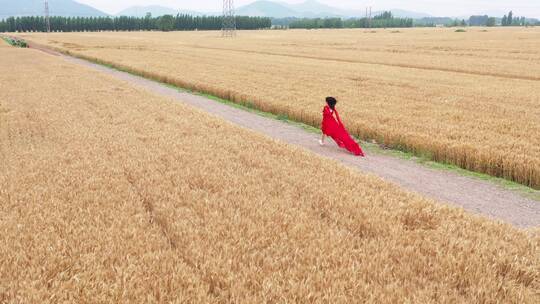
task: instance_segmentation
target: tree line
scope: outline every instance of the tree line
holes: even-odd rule
[[[413,27],[413,19],[409,18],[397,18],[393,16],[391,12],[387,11],[372,18],[353,18],[344,20],[340,18],[305,18],[293,21],[289,24],[289,28],[300,28],[304,29],[325,28],[396,28]]]
[[[510,11],[508,14],[503,16],[501,23],[502,26],[521,26],[530,25],[526,18],[524,17],[514,17],[513,15],[513,11]]]
[[[536,19],[529,19],[525,17],[515,17],[512,11],[505,15],[501,18],[497,18],[486,16],[488,15],[482,16],[471,16],[469,21],[469,25],[474,26],[495,26],[499,24],[502,26],[527,26],[540,25],[540,21]]]
[[[152,17],[149,13],[144,17],[129,17],[125,16],[115,17],[62,17],[56,16],[50,17],[50,21],[51,31],[56,32],[109,31],[150,31],[154,30],[165,31],[213,30],[219,30],[222,26],[222,16],[215,16],[167,15],[159,17]],[[10,17],[6,19],[0,20],[0,32],[46,32],[46,22],[44,16],[29,16],[27,17]],[[263,17],[236,16],[236,24],[238,29],[247,30],[271,28],[271,19]]]

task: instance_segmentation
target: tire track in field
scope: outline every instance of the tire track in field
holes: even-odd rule
[[[141,191],[137,185],[137,179],[125,168],[123,168],[123,172],[124,176],[131,187],[141,200],[142,201],[142,205],[148,216],[150,224],[157,225],[160,229],[167,242],[172,249],[177,249],[177,238],[171,231],[170,226],[167,221],[165,217],[158,213],[155,209],[155,207],[151,200]],[[184,262],[190,266],[192,266],[193,262],[185,260]]]
[[[353,63],[402,68],[432,71],[455,73],[479,76],[485,76],[519,80],[540,81],[540,76],[527,76],[510,74],[483,72],[460,69],[455,69],[449,68],[410,64],[390,63],[378,61],[357,60],[349,59],[324,57],[281,53],[240,49],[223,48],[219,47],[213,47],[194,45],[185,45],[183,44],[180,46],[197,49],[204,49],[235,52],[247,54],[255,54],[273,56],[308,59],[323,61],[347,63]]]
[[[186,251],[186,248],[181,246],[181,241],[179,236],[175,234],[173,229],[169,223],[166,217],[159,212],[150,198],[141,190],[137,184],[138,179],[130,172],[125,168],[123,168],[123,172],[124,176],[134,192],[138,195],[142,202],[142,205],[148,216],[150,224],[158,226],[171,249],[178,253],[181,260],[199,276],[202,282],[206,283],[208,287],[207,293],[216,300],[221,303],[226,303],[223,299],[223,292],[227,293],[230,287],[227,283],[211,273],[201,268],[200,264],[191,259],[190,256],[196,256]]]

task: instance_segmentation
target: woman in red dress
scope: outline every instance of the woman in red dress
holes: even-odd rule
[[[322,137],[319,143],[324,146],[325,142],[325,137],[327,136],[332,138],[336,142],[339,147],[346,149],[355,155],[365,157],[364,153],[359,145],[354,140],[350,135],[343,124],[335,107],[337,103],[336,99],[332,97],[327,97],[326,100],[327,105],[326,105],[323,110],[322,133],[323,131]]]

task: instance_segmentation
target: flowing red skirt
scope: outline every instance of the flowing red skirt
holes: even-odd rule
[[[338,146],[347,150],[355,155],[364,157],[365,155],[363,151],[356,141],[352,138],[344,126],[339,117],[339,115],[336,110],[332,111],[327,105],[323,111],[322,132],[327,136],[331,137],[335,141]],[[333,113],[337,114],[335,119]]]

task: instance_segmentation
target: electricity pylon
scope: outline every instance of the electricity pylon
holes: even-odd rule
[[[49,5],[48,0],[45,0],[44,3],[44,13],[45,21],[46,31],[48,34],[51,30],[50,24],[50,20]]]
[[[232,0],[223,0],[223,13],[222,36],[225,37],[234,37],[236,34],[236,19],[234,5],[234,1]]]

